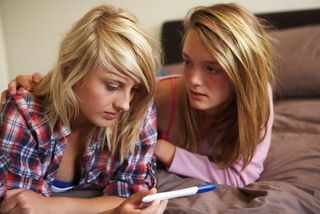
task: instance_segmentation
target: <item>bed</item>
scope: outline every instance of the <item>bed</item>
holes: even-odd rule
[[[274,57],[278,79],[277,86],[274,91],[275,113],[275,122],[273,128],[272,143],[266,160],[264,164],[264,171],[259,181],[242,188],[218,184],[216,190],[198,195],[170,200],[166,213],[268,213],[320,213],[320,8],[318,9],[260,14],[255,14],[269,21],[273,27],[271,34],[274,39],[273,43],[276,54]],[[170,74],[181,72],[181,52],[180,43],[183,29],[181,20],[166,21],[162,27],[162,45],[165,57],[165,64],[163,71]],[[158,191],[166,191],[204,184],[203,181],[191,178],[186,178],[158,169]]]

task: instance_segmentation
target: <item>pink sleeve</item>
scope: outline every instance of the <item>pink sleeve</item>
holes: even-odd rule
[[[274,113],[272,97],[272,92],[271,87],[269,87],[270,109],[270,115],[268,120],[267,129],[266,135],[264,139],[258,146],[256,152],[253,157],[249,164],[245,169],[241,171],[243,163],[240,161],[231,167],[226,169],[220,169],[213,163],[209,160],[207,156],[202,155],[190,152],[181,148],[176,147],[174,158],[170,167],[168,170],[175,173],[185,176],[190,177],[197,178],[207,182],[212,182],[220,184],[225,184],[235,186],[242,187],[254,182],[259,179],[262,172],[264,168],[263,167],[264,160],[265,160],[270,146],[271,138],[272,127],[274,119]]]

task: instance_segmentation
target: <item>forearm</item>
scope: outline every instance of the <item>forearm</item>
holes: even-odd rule
[[[245,169],[242,170],[243,165],[242,161],[237,162],[231,167],[223,169],[219,168],[216,164],[210,161],[207,156],[201,155],[196,153],[192,153],[181,148],[177,148],[173,161],[168,171],[189,177],[197,178],[207,182],[212,182],[220,184],[224,184],[234,186],[245,186],[250,183],[255,182],[259,178],[261,173],[263,169],[263,161],[258,158],[254,158]]]
[[[103,197],[89,198],[91,199],[60,197],[54,197],[48,198],[48,210],[47,214],[52,213],[62,213],[60,214],[67,213],[65,214],[72,213],[79,213],[77,214],[86,213],[113,213],[112,210],[120,205],[125,199],[125,198],[118,197],[114,196],[101,196]]]
[[[164,140],[160,140],[162,139],[158,140],[157,145],[156,143],[155,154],[156,158],[168,167],[170,167],[174,157],[175,153],[176,146]]]

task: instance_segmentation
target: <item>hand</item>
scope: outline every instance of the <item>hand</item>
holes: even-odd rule
[[[150,194],[154,194],[157,192],[155,188],[150,189],[152,190],[144,190],[137,193],[133,195],[125,201],[118,207],[112,212],[115,214],[159,214],[163,213],[167,205],[167,200],[163,201],[156,200],[151,203],[146,206],[148,207],[144,207],[142,202],[142,198]]]
[[[47,198],[41,195],[30,190],[24,189],[15,189],[11,190],[7,190],[5,193],[4,199],[2,202],[0,212],[2,214],[9,214],[32,213],[36,214],[47,213],[46,208],[48,208],[47,203]]]
[[[18,76],[8,84],[8,89],[10,94],[12,95],[16,94],[16,90],[18,86],[21,86],[27,90],[30,90],[33,85],[37,83],[42,79],[42,75],[40,73],[36,73],[31,76],[32,75],[20,75]]]
[[[27,76],[21,75],[18,76],[8,84],[8,89],[2,92],[1,95],[1,100],[0,111],[2,110],[3,106],[6,102],[9,95],[9,94],[14,95],[17,93],[17,87],[20,86],[21,86],[27,90],[30,90],[33,85],[37,83],[42,79],[42,75],[40,73],[36,73],[31,76],[32,75],[25,75]]]
[[[160,138],[157,142],[155,150],[155,157],[160,161],[166,165],[168,167],[170,167],[173,160],[176,148],[176,146],[169,142],[161,139]]]

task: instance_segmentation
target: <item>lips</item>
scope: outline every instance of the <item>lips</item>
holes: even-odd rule
[[[105,119],[110,120],[115,120],[117,118],[118,114],[115,112],[104,112],[104,114],[103,114]]]
[[[205,96],[207,95],[193,90],[190,90],[191,94],[194,96]]]

